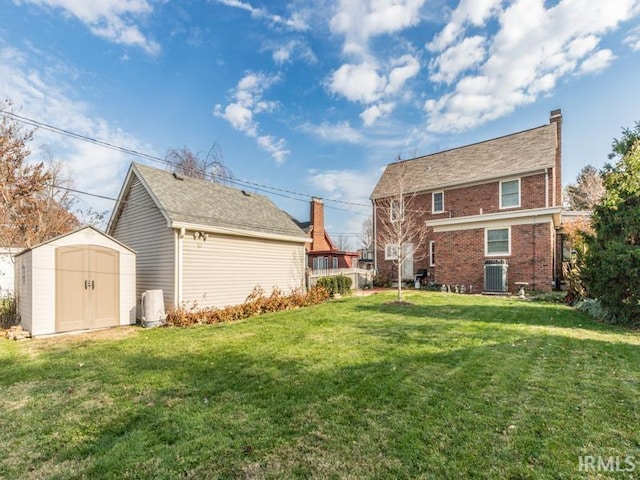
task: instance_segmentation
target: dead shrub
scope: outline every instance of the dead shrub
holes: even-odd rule
[[[260,286],[256,286],[246,299],[244,303],[223,308],[210,307],[199,309],[195,303],[190,307],[184,304],[180,306],[170,308],[167,313],[166,326],[182,327],[200,324],[211,324],[236,321],[263,314],[315,305],[322,303],[330,297],[327,290],[319,285],[306,292],[300,289],[291,291],[287,296],[279,288],[274,288],[269,296],[265,296],[265,292]]]

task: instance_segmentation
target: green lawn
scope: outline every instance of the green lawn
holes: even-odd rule
[[[615,474],[614,478],[640,477],[640,333],[598,323],[562,305],[439,293],[407,292],[408,307],[390,304],[393,293],[332,301],[324,305],[260,317],[237,323],[181,329],[124,328],[88,334],[18,342],[0,341],[0,478],[453,478],[597,478],[598,472],[579,472],[579,456],[632,456],[637,465],[635,473]]]

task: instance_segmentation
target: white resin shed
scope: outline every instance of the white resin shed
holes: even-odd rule
[[[15,288],[17,311],[21,318],[21,326],[35,336],[72,331],[132,324],[136,322],[136,255],[134,251],[107,235],[92,227],[87,227],[55,238],[17,254],[15,258]]]

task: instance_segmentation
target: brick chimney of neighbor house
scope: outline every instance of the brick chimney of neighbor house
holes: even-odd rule
[[[562,114],[560,109],[551,111],[550,116],[550,123],[555,123],[557,130],[557,143],[554,173],[554,179],[553,206],[562,206],[562,180],[561,176],[562,166]]]
[[[310,222],[313,228],[312,231],[312,239],[311,250],[320,250],[326,248],[324,224],[324,204],[322,199],[314,197],[312,198],[310,216]]]

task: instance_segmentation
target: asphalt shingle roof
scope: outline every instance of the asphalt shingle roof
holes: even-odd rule
[[[203,226],[234,229],[260,233],[283,235],[306,238],[305,234],[290,217],[287,213],[277,207],[270,199],[265,196],[210,182],[181,175],[176,178],[172,172],[137,163],[133,163],[136,170],[153,193],[170,220],[175,223],[195,224]]]
[[[398,192],[394,184],[402,165],[406,166],[404,191],[408,193],[439,190],[452,186],[516,174],[554,166],[557,143],[557,128],[555,122],[543,126],[482,142],[387,165],[372,194],[370,199],[385,198]]]

